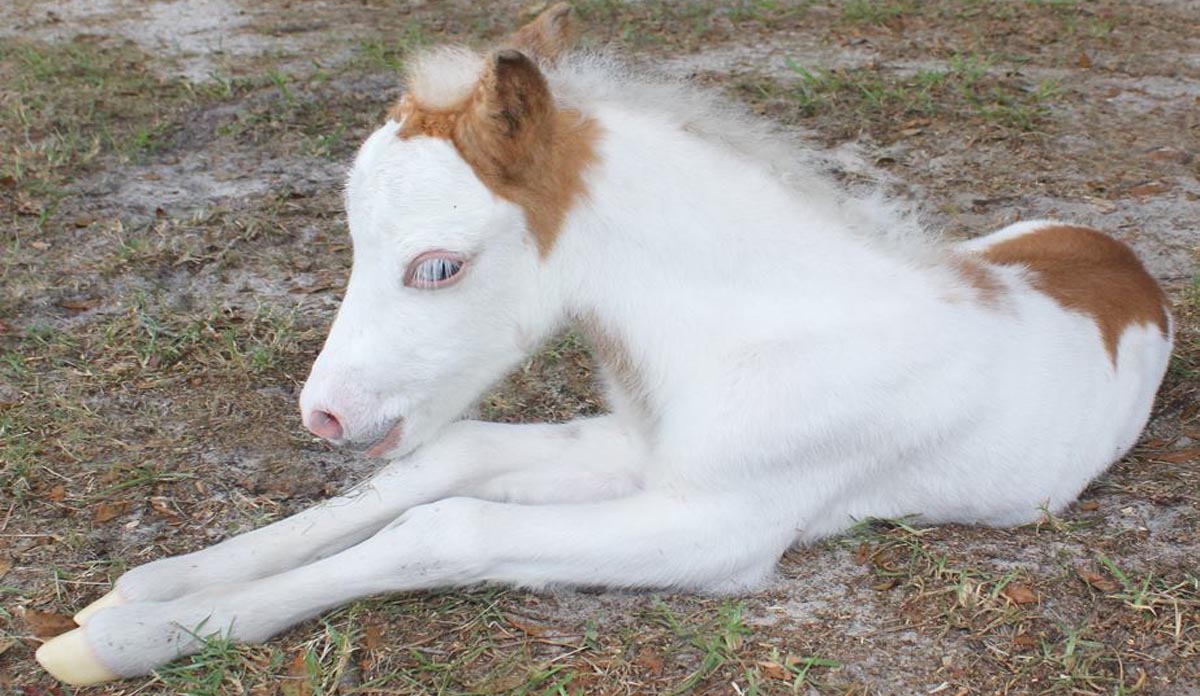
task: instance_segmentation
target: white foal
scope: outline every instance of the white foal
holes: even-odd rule
[[[362,147],[348,180],[347,203],[355,262],[344,302],[301,397],[304,422],[320,436],[393,460],[374,479],[350,494],[208,549],[136,568],[119,578],[115,591],[76,617],[85,627],[45,644],[38,656],[49,671],[74,684],[139,675],[199,647],[205,634],[258,642],[305,618],[366,595],[488,582],[537,587],[549,584],[663,587],[734,593],[761,584],[789,545],[836,533],[863,518],[915,516],[921,521],[1016,525],[1061,508],[1136,442],[1172,350],[1165,296],[1126,246],[1095,231],[1048,222],[1024,223],[964,244],[939,245],[892,233],[912,226],[877,203],[853,198],[800,166],[779,139],[684,88],[635,80],[599,60],[566,56],[570,10],[557,5],[491,55],[442,50],[414,63],[407,95]],[[495,382],[567,323],[588,336],[607,377],[613,414],[560,425],[500,425],[456,419]]]

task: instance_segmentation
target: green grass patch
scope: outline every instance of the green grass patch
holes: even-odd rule
[[[196,87],[180,79],[163,79],[154,73],[147,57],[131,43],[114,44],[81,36],[73,41],[50,44],[17,39],[0,42],[0,141],[6,143],[0,173],[10,184],[36,195],[53,195],[59,186],[106,155],[117,155],[126,160],[137,161],[162,149],[174,125],[173,112],[196,97]]]
[[[951,119],[979,122],[999,127],[1006,131],[1035,131],[1048,120],[1051,106],[1062,90],[1056,82],[1046,81],[1031,84],[998,68],[992,59],[976,55],[955,55],[943,68],[929,68],[903,73],[880,66],[827,70],[807,67],[794,61],[788,63],[796,79],[785,82],[767,78],[751,78],[742,82],[740,88],[752,102],[783,105],[786,119],[835,119],[848,137],[864,129],[882,134],[905,127],[905,123],[914,119]]]
[[[864,25],[882,26],[899,18],[920,11],[920,4],[914,0],[849,0],[842,6],[841,17],[843,22],[854,25]]]

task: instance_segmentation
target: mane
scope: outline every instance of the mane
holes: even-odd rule
[[[806,144],[798,134],[784,130],[777,124],[749,112],[743,105],[711,90],[649,69],[634,69],[608,53],[579,51],[540,66],[560,107],[590,114],[600,105],[614,105],[628,111],[658,113],[690,133],[733,154],[760,164],[808,205],[828,212],[843,222],[845,230],[892,251],[919,258],[927,257],[935,243],[914,207],[886,193],[879,173],[854,152],[824,153]],[[481,53],[457,45],[423,51],[410,62],[405,78],[407,96],[433,111],[453,108],[468,99],[483,71],[486,60]],[[834,174],[839,171],[850,173],[860,181],[848,186],[835,181]]]
[[[467,99],[481,77],[485,65],[484,56],[467,48],[458,46],[444,46],[419,53],[408,63],[405,75],[406,90],[410,97],[432,112],[452,109]]]

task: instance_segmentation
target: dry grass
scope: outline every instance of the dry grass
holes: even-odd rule
[[[578,5],[596,43],[621,40],[632,60],[688,64],[695,78],[831,146],[855,143],[879,168],[918,188],[933,222],[958,235],[976,234],[1020,216],[1060,214],[1099,224],[1137,242],[1172,292],[1179,327],[1178,350],[1146,440],[1063,516],[1023,529],[912,528],[903,521],[867,521],[843,538],[787,554],[776,585],[739,599],[644,593],[532,593],[492,589],[399,596],[356,603],[254,648],[220,643],[154,676],[93,691],[107,694],[804,693],[1177,693],[1200,687],[1200,472],[1200,280],[1194,232],[1200,225],[1197,111],[1200,71],[1174,58],[1195,50],[1185,11],[1169,3],[1069,2],[643,2],[584,1]],[[0,491],[0,692],[57,693],[31,657],[55,619],[95,597],[125,568],[168,554],[184,552],[296,511],[363,475],[362,465],[304,435],[294,412],[295,392],[322,340],[350,264],[338,191],[342,165],[396,95],[395,72],[415,47],[445,40],[488,41],[507,30],[510,14],[479,3],[384,9],[367,4],[313,7],[299,24],[287,6],[265,3],[239,32],[272,47],[269,53],[214,51],[215,75],[204,80],[175,77],[187,51],[150,51],[116,35],[125,19],[91,18],[87,36],[64,39],[42,11],[23,16],[29,31],[0,43]],[[498,420],[556,420],[601,410],[586,349],[568,333],[482,401],[481,414]]]

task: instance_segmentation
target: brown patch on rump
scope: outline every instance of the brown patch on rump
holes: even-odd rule
[[[1165,294],[1128,245],[1090,228],[1063,225],[1046,227],[995,244],[982,252],[985,259],[995,264],[1027,266],[1033,273],[1032,284],[1066,308],[1088,314],[1097,324],[1109,355],[1115,364],[1119,339],[1128,326],[1138,324],[1155,324],[1166,335],[1169,329]]]
[[[600,134],[598,125],[575,110],[558,110],[544,78],[532,60],[516,50],[504,50],[494,55],[474,91],[465,102],[450,110],[427,110],[406,96],[388,114],[403,125],[397,135],[402,138],[425,136],[449,139],[482,182],[494,193],[521,206],[543,257],[552,249],[570,208],[585,191],[583,173],[596,159],[594,144]]]

